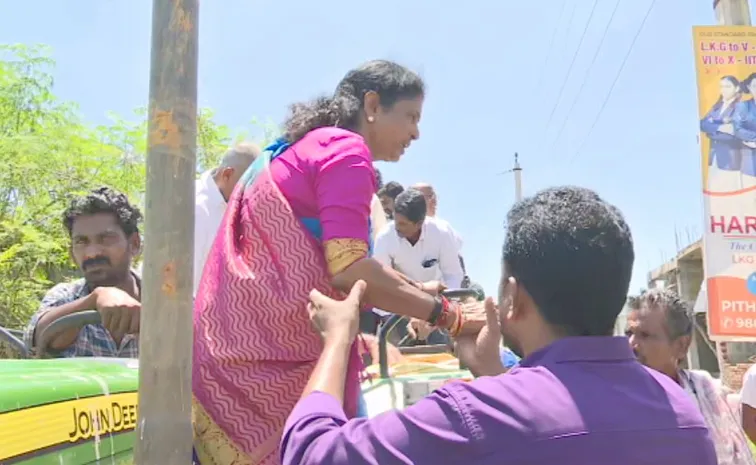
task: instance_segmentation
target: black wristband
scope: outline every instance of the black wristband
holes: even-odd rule
[[[432,326],[435,326],[444,310],[444,305],[443,298],[437,295],[434,299],[435,303],[430,315],[426,321]]]

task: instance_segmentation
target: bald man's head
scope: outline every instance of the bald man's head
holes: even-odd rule
[[[435,192],[431,184],[425,183],[417,183],[410,187],[418,190],[423,193],[426,200],[427,210],[427,216],[434,217],[436,214],[437,202],[437,198]]]
[[[234,188],[247,168],[254,162],[261,152],[259,146],[250,142],[242,142],[235,145],[225,153],[218,167],[214,171],[213,176],[218,187],[227,202],[230,197]]]

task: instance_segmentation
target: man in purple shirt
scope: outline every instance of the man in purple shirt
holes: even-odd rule
[[[358,282],[347,299],[339,303],[312,291],[310,309],[314,322],[324,336],[325,348],[301,399],[287,421],[280,448],[284,465],[435,464],[495,465],[507,463],[522,465],[716,465],[716,455],[706,426],[695,404],[674,381],[639,364],[624,337],[611,337],[615,320],[625,302],[634,260],[633,244],[630,231],[620,212],[591,191],[573,186],[547,189],[515,205],[508,215],[498,307],[487,299],[488,324],[477,336],[457,338],[459,356],[478,377],[473,383],[452,382],[403,411],[392,411],[371,419],[346,419],[342,407],[345,374],[351,343],[358,329],[358,307],[365,283]],[[519,365],[505,374],[499,355],[501,335],[516,354],[524,357]]]

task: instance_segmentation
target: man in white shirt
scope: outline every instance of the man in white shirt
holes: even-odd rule
[[[463,246],[463,242],[459,234],[454,229],[449,222],[438,217],[436,213],[437,211],[438,199],[432,184],[422,182],[414,184],[411,188],[416,189],[423,193],[426,201],[427,209],[427,216],[431,217],[435,220],[439,227],[447,231],[454,236],[460,253],[459,258],[461,266],[465,275],[462,288],[469,285],[469,278],[467,278],[464,262],[461,252]]]
[[[196,182],[195,187],[195,231],[194,254],[194,294],[196,295],[201,278],[205,262],[212,246],[225,212],[228,200],[233,192],[234,188],[243,174],[260,153],[259,147],[252,143],[244,142],[236,145],[227,151],[217,168],[204,172]]]
[[[374,248],[374,258],[385,265],[389,266],[413,280],[424,283],[439,281],[449,288],[460,288],[464,275],[458,256],[457,240],[449,231],[439,227],[434,219],[426,216],[426,202],[421,192],[415,189],[408,189],[397,196],[395,201],[394,218],[377,236]],[[429,343],[444,342],[446,338],[438,332],[427,338]],[[385,314],[378,309],[377,314]],[[402,335],[403,327],[398,332]]]
[[[377,236],[375,246],[375,259],[402,273],[411,279],[421,282],[439,280],[449,288],[459,288],[464,275],[458,259],[458,249],[456,237],[447,230],[439,226],[434,218],[426,217],[426,202],[421,192],[415,189],[408,189],[396,198],[394,218]]]

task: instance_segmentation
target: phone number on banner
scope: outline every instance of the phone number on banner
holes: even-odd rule
[[[741,329],[745,328],[750,329],[756,329],[756,318],[740,317],[734,318],[728,317],[723,320],[723,329],[736,328]]]

